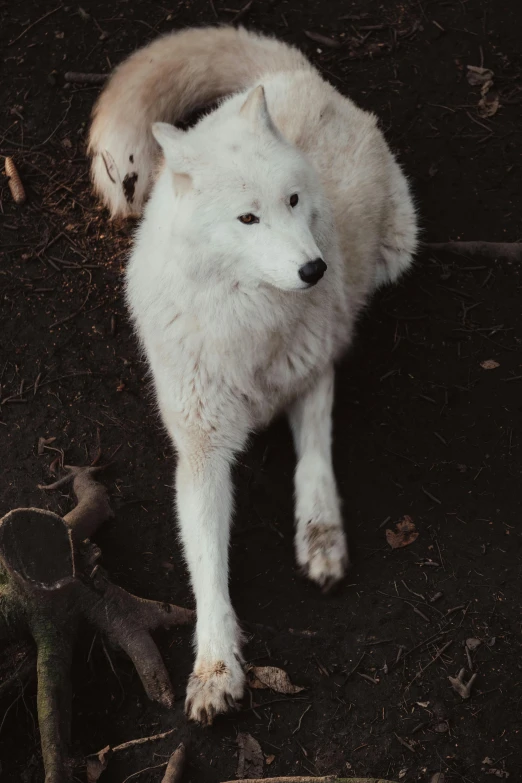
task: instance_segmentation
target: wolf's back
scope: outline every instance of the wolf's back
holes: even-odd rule
[[[266,74],[289,70],[312,69],[304,54],[282,42],[235,28],[189,29],[162,37],[134,53],[117,68],[102,93],[93,111],[93,121],[90,129],[88,151],[92,158],[91,173],[95,189],[104,204],[110,209],[112,217],[122,217],[140,213],[151,183],[158,147],[151,133],[152,123],[158,121],[177,122],[193,110],[228,94],[245,89]]]

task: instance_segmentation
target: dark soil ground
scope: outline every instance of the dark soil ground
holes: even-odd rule
[[[210,731],[187,725],[183,712],[184,691],[192,660],[190,630],[162,632],[157,637],[177,692],[171,713],[148,702],[130,662],[85,628],[78,643],[74,671],[73,747],[78,759],[103,747],[176,727],[174,737],[117,755],[101,780],[160,781],[164,762],[181,737],[191,741],[185,781],[214,783],[235,778],[238,731],[257,738],[266,757],[265,775],[345,773],[428,783],[438,770],[450,781],[522,780],[521,540],[522,337],[520,268],[506,260],[422,252],[409,279],[376,297],[363,320],[355,347],[339,369],[335,421],[335,457],[354,563],[348,582],[334,595],[324,596],[297,576],[292,547],[292,446],[284,421],[257,437],[237,468],[237,513],[233,539],[231,588],[237,612],[250,633],[245,655],[251,663],[282,666],[305,690],[293,698],[257,690],[240,713],[218,720]],[[1,182],[0,516],[13,507],[37,505],[63,513],[72,506],[68,495],[43,496],[35,485],[52,480],[52,462],[62,454],[66,463],[86,464],[102,450],[102,460],[116,459],[107,480],[116,516],[96,537],[113,580],[139,595],[193,605],[175,531],[172,509],[173,454],[151,404],[148,381],[121,299],[122,272],[133,226],[111,224],[91,195],[84,147],[89,114],[100,88],[63,84],[65,71],[107,72],[136,47],[173,28],[233,21],[234,13],[223,0],[85,2],[82,8],[33,0],[0,2],[3,61],[0,153],[15,156],[29,198],[23,207],[14,206],[5,180]],[[489,0],[419,1],[259,0],[245,14],[243,23],[300,45],[341,91],[376,113],[414,186],[426,242],[453,239],[520,240],[522,58],[520,53],[521,3]],[[42,781],[34,685],[8,692],[0,704],[1,781]],[[466,65],[491,67],[501,103],[496,115],[483,119],[478,114],[479,89],[466,81]],[[468,702],[453,691],[447,677],[470,665],[463,645],[468,637],[481,640],[470,661],[478,675]],[[410,547],[392,551],[384,531],[408,513],[420,534]],[[52,449],[38,457],[37,440],[55,436]],[[304,32],[326,36],[338,44],[318,43]],[[480,363],[493,359],[500,366],[486,371]]]

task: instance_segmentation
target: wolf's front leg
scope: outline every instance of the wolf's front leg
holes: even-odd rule
[[[232,508],[232,489],[230,471],[232,454],[207,446],[179,448],[179,458],[176,477],[177,503],[183,545],[197,602],[196,662],[187,686],[186,711],[189,717],[204,724],[211,724],[214,716],[231,708],[243,695],[245,677],[241,661],[241,634],[230,601],[228,583],[228,557],[229,533]]]
[[[347,549],[331,456],[331,417],[333,402],[334,370],[330,368],[306,394],[295,402],[289,413],[298,460],[295,476],[296,516],[296,530],[295,541],[297,561],[309,578],[327,590],[344,576],[348,563]]]

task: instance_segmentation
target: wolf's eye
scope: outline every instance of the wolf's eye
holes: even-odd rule
[[[292,208],[296,206],[298,203],[299,199],[298,194],[292,194],[290,198],[290,205]]]
[[[238,217],[238,220],[244,224],[248,225],[250,224],[259,223],[259,218],[251,213],[247,213]]]

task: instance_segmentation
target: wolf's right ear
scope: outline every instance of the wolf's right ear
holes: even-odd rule
[[[186,170],[188,165],[189,157],[186,146],[184,142],[185,132],[176,128],[170,124],[162,122],[157,122],[152,125],[152,132],[154,137],[162,149],[167,164],[173,175],[174,185],[177,192],[181,194],[189,190],[192,185],[192,179],[190,175]]]
[[[183,140],[184,132],[168,123],[160,122],[156,122],[152,124],[152,134],[162,149],[166,160],[170,165],[174,160],[179,161],[183,158],[182,147],[183,149]]]

